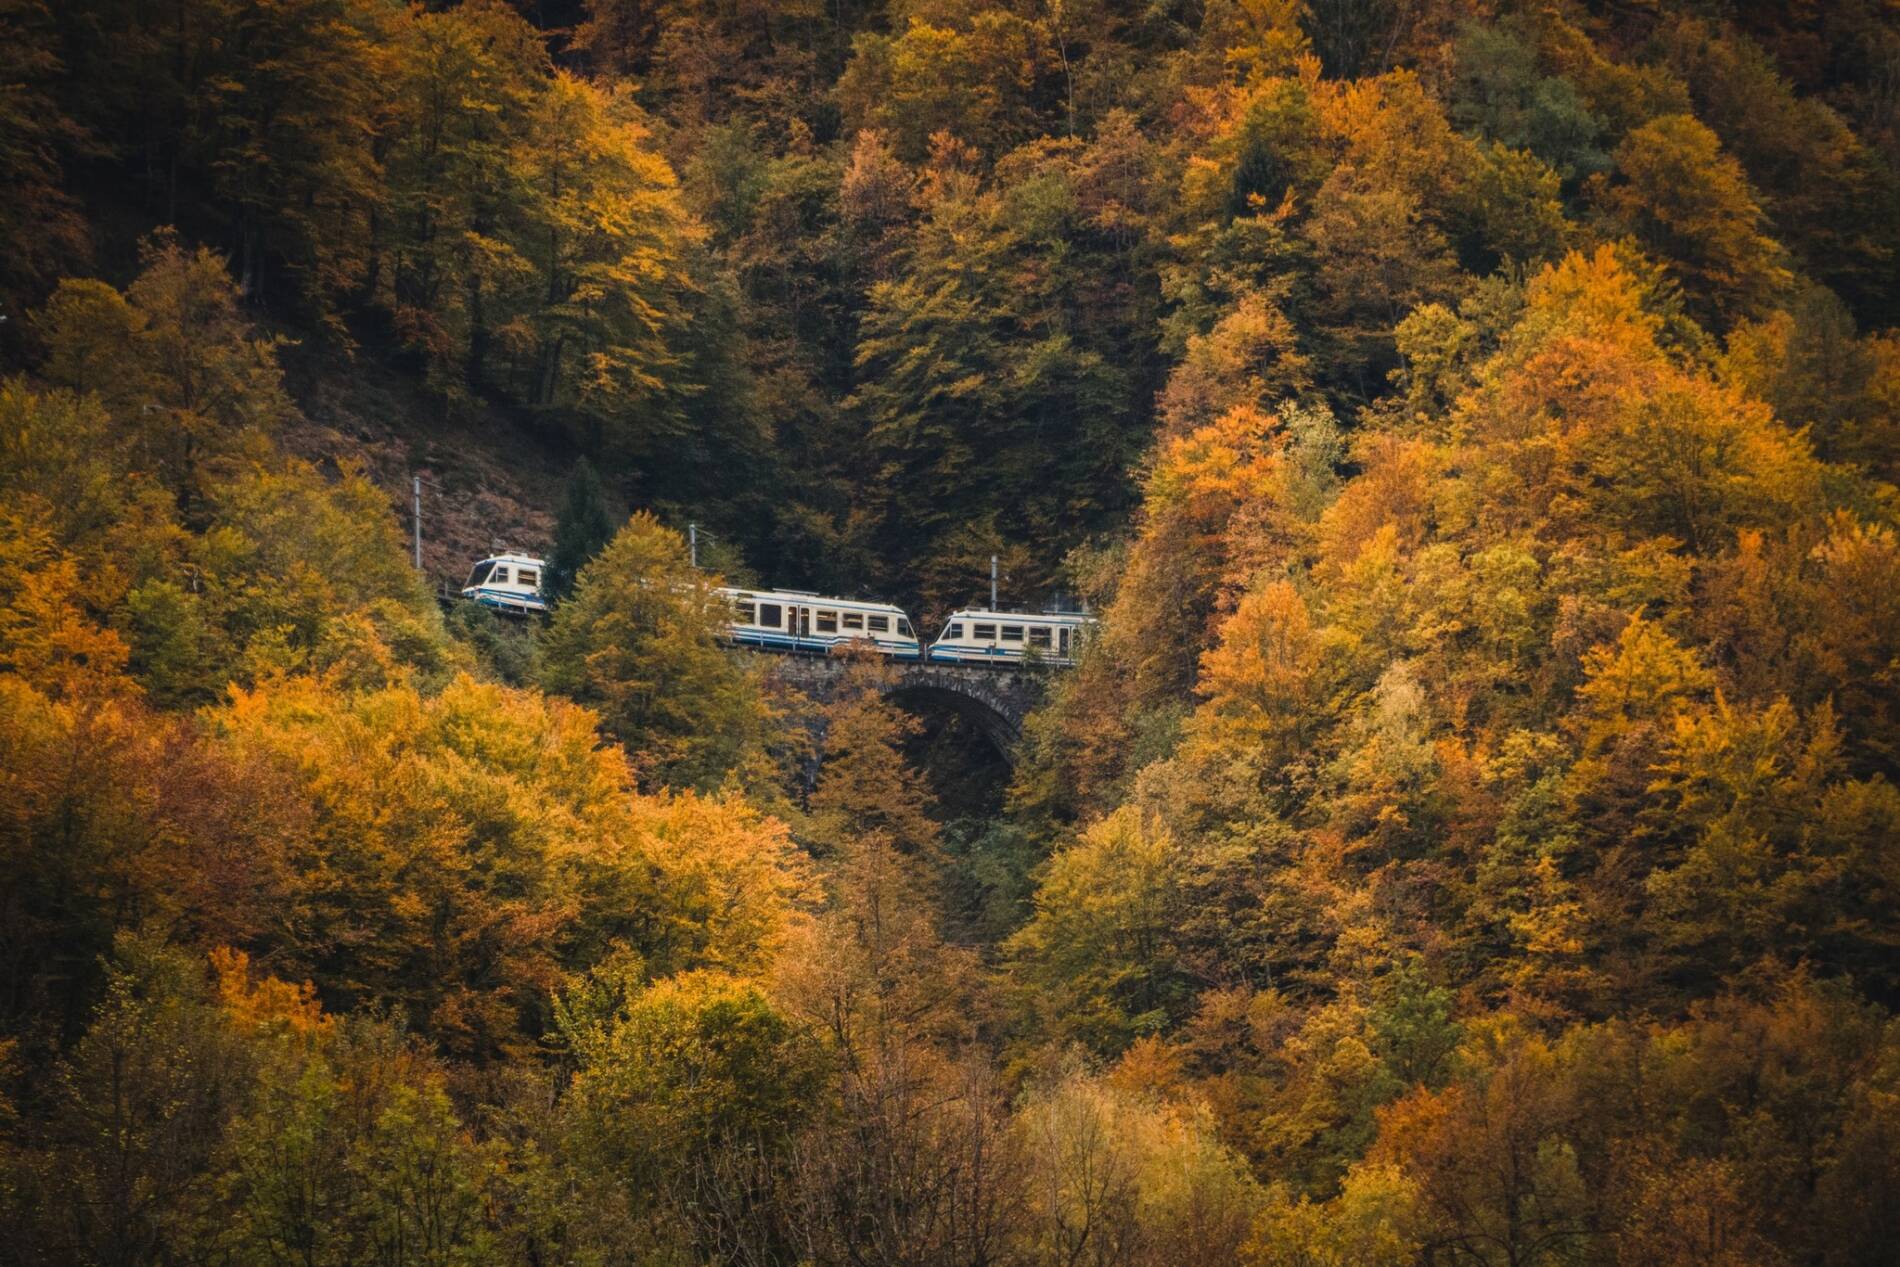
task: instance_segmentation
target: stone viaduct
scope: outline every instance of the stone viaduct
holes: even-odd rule
[[[1006,759],[1011,757],[1025,717],[1040,699],[1049,669],[1039,670],[983,666],[900,662],[895,664],[885,694],[898,704],[913,704],[953,712],[972,722]],[[815,699],[828,701],[849,665],[845,658],[743,651],[737,653],[769,655],[775,663],[774,674]]]

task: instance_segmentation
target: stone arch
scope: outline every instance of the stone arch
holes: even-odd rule
[[[1012,758],[1014,745],[1019,735],[1019,724],[987,701],[967,691],[929,681],[917,682],[900,679],[886,693],[887,697],[902,705],[913,704],[941,709],[969,721],[992,745],[1005,760]]]
[[[1039,697],[1043,686],[1043,672],[972,665],[940,664],[899,665],[883,691],[901,704],[906,698],[918,705],[952,713],[972,723],[1006,761],[1011,761],[1024,719]],[[785,655],[747,650],[736,654],[769,655],[775,662],[773,673],[819,700],[830,698],[846,667],[843,661],[825,656]]]

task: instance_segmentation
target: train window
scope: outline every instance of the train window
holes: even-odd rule
[[[740,624],[751,625],[757,623],[755,605],[749,601],[735,603],[735,621]]]
[[[515,572],[515,583],[518,585],[538,588],[539,569],[516,567]]]
[[[1031,627],[1028,632],[1028,640],[1030,645],[1045,651],[1051,647],[1051,630],[1046,627]]]
[[[897,633],[904,637],[909,637],[913,636],[912,630],[907,619],[900,616],[896,622]]]
[[[877,633],[884,633],[889,631],[890,625],[889,617],[885,615],[873,615],[866,617],[869,631]]]
[[[488,581],[495,568],[495,564],[491,561],[484,561],[476,566],[471,573],[465,588],[473,588],[481,586]]]
[[[782,627],[782,609],[780,605],[762,603],[758,605],[756,623],[762,626],[776,629]]]
[[[1024,627],[1020,625],[1003,625],[1001,629],[1001,640],[1008,642],[1022,642],[1024,638]]]
[[[964,627],[961,622],[949,624],[945,632],[944,637],[949,640],[959,640],[963,638],[964,634]]]
[[[981,642],[993,642],[996,638],[996,626],[992,624],[985,624],[979,623],[973,625],[972,635],[975,640]]]
[[[816,632],[823,634],[835,634],[838,630],[838,612],[826,610],[818,610],[815,614],[816,621],[815,626]]]
[[[853,613],[847,612],[842,615],[842,625],[845,630],[864,630],[864,616],[859,613]]]

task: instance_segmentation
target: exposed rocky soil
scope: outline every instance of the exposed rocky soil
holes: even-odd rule
[[[422,475],[423,563],[432,582],[460,582],[474,560],[502,549],[544,554],[552,542],[555,514],[572,458],[500,411],[477,404],[458,407],[453,414],[408,378],[360,352],[354,357],[304,347],[284,349],[286,381],[304,416],[281,436],[287,450],[332,472],[355,460],[390,497],[392,509],[406,535],[411,531],[411,477]]]

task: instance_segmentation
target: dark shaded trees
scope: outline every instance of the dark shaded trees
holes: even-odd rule
[[[551,599],[559,600],[571,593],[581,570],[614,536],[614,526],[607,509],[603,487],[594,465],[583,457],[576,464],[568,479],[555,530],[554,544],[547,561],[542,589]]]

